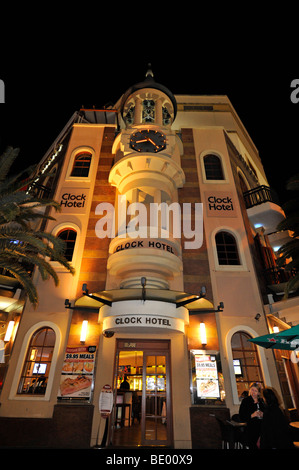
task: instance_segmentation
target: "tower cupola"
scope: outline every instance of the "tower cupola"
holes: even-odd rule
[[[151,124],[166,127],[170,127],[176,116],[177,110],[177,105],[175,97],[167,87],[156,82],[150,64],[149,65],[145,76],[145,80],[131,86],[124,94],[121,100],[120,109],[121,115],[127,127],[142,124]]]

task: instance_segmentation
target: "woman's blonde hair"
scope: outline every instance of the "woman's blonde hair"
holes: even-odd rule
[[[249,387],[249,391],[252,387],[255,387],[258,391],[260,395],[261,393],[261,384],[257,382],[252,382]]]

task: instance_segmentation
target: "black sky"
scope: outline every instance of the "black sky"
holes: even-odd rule
[[[295,44],[287,37],[274,32],[257,35],[255,29],[241,31],[225,23],[223,30],[186,28],[180,35],[169,34],[165,23],[160,35],[154,42],[147,35],[145,26],[140,28],[137,35],[132,25],[120,30],[109,24],[104,29],[99,25],[97,31],[89,35],[88,25],[80,26],[73,37],[68,36],[54,42],[55,28],[41,35],[41,31],[31,37],[21,37],[17,46],[2,38],[0,77],[5,83],[5,104],[0,104],[0,151],[8,145],[19,146],[21,150],[19,157],[14,167],[15,171],[41,159],[73,113],[82,106],[101,107],[109,103],[115,103],[130,85],[143,80],[149,62],[151,62],[156,81],[165,85],[175,94],[193,94],[198,95],[223,94],[228,96],[259,151],[269,183],[279,194],[282,203],[290,196],[285,190],[286,181],[294,174],[299,172],[299,104],[293,104],[290,99],[292,80],[298,76],[298,64],[294,58]],[[155,29],[151,26],[147,28],[153,36]],[[212,32],[218,41],[211,41]]]

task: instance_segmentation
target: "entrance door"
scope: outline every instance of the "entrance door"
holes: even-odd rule
[[[169,341],[144,341],[118,340],[115,369],[115,389],[114,412],[112,416],[112,445],[119,446],[170,446],[172,442],[172,419],[170,386]],[[129,383],[130,388],[123,383]]]
[[[144,351],[144,360],[143,385],[142,430],[142,438],[143,445],[169,445],[170,441],[169,432],[169,424],[170,417],[168,412],[169,404],[169,381],[168,374],[169,364],[168,351],[153,352],[149,351]]]

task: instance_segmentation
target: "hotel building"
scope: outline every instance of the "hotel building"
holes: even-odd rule
[[[1,376],[0,441],[3,446],[85,448],[97,445],[166,446],[177,448],[221,448],[221,437],[217,418],[227,419],[238,411],[242,394],[253,380],[275,389],[291,414],[299,405],[298,366],[287,351],[271,351],[256,346],[246,340],[299,323],[298,298],[295,291],[286,302],[282,300],[287,273],[277,268],[275,251],[290,237],[288,233],[278,233],[276,227],[285,215],[268,183],[259,153],[227,96],[177,95],[158,83],[149,69],[143,82],[132,85],[111,109],[82,109],[74,114],[38,165],[35,182],[28,190],[60,202],[62,211],[54,215],[56,220],[43,223],[43,229],[66,240],[66,255],[76,271],[74,276],[52,261],[61,281],[56,288],[52,280],[43,281],[34,269],[32,275],[39,294],[39,303],[36,309],[31,306],[18,282],[3,272],[0,277],[1,324],[0,349]]]

